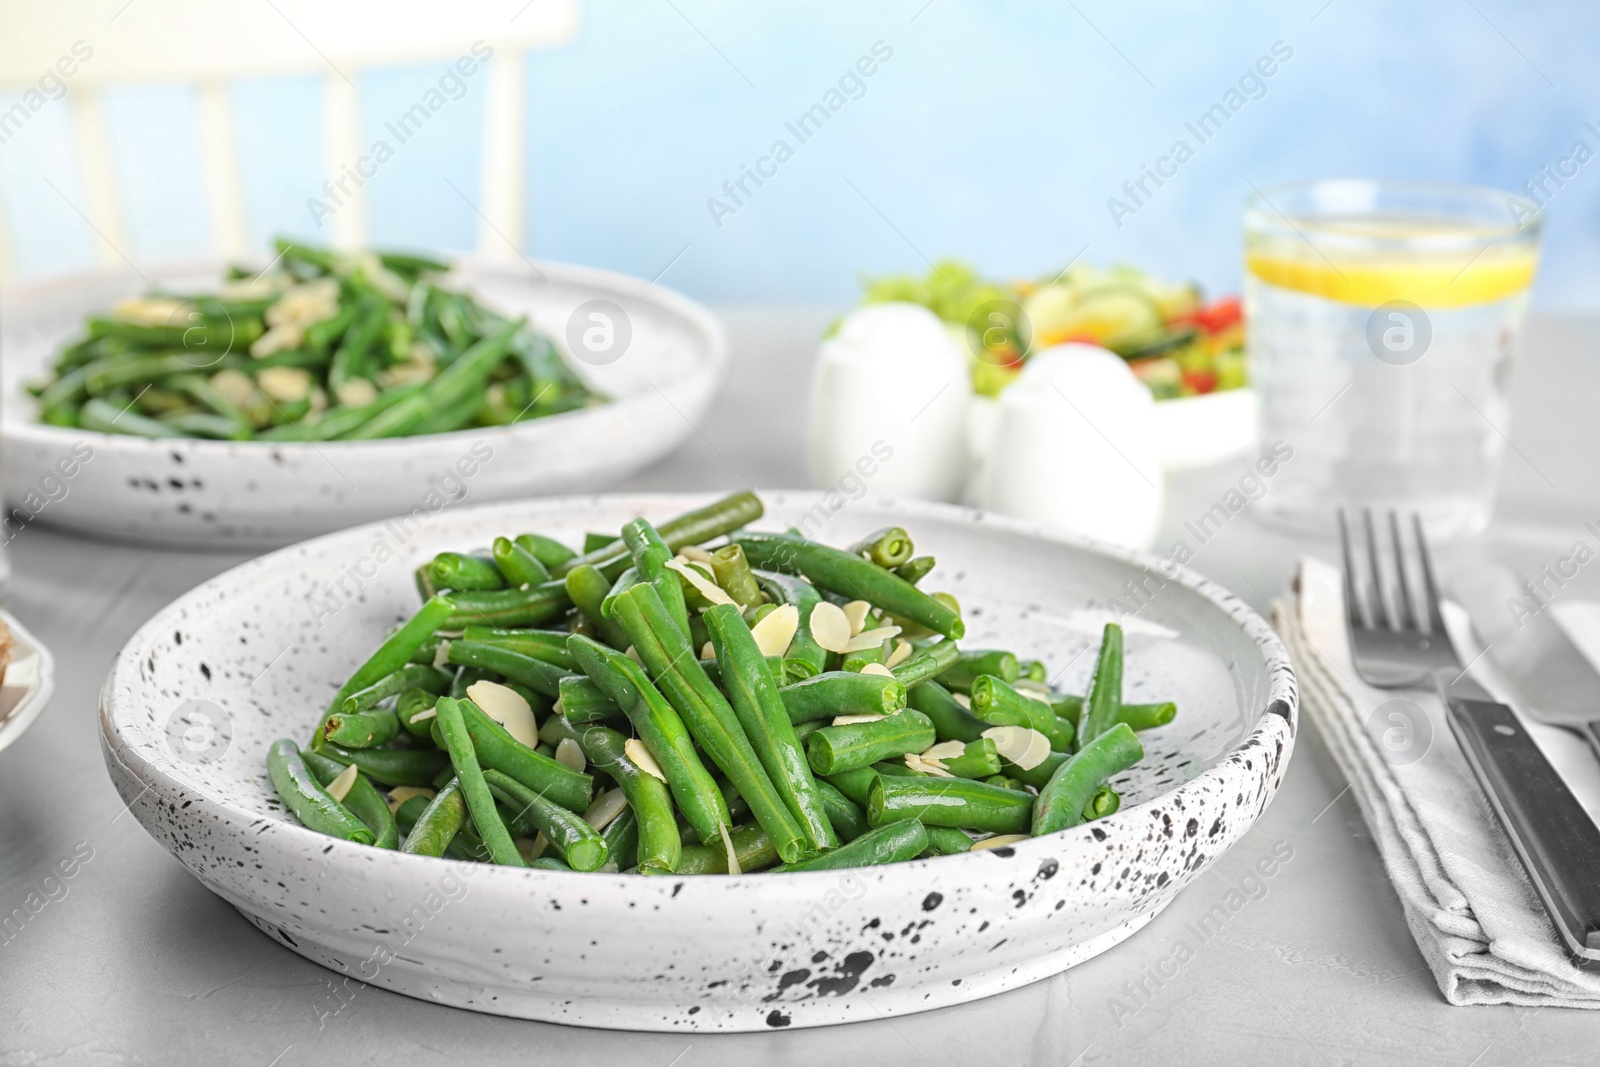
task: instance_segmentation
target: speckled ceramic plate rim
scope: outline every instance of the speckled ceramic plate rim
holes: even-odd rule
[[[1268,622],[1228,589],[1184,567],[1170,567],[1154,555],[1048,530],[1037,524],[947,504],[900,500],[896,505],[911,521],[920,515],[978,523],[1108,558],[1136,568],[1149,568],[1213,604],[1244,632],[1259,651],[1269,680],[1267,699],[1245,737],[1194,778],[1103,820],[994,850],[915,861],[871,871],[916,882],[931,863],[949,881],[980,877],[980,866],[1003,858],[1042,868],[1051,864],[1063,838],[1100,839],[1111,832],[1156,833],[1164,807],[1179,799],[1235,786],[1242,775],[1256,787],[1263,808],[1276,788],[1268,766],[1277,766],[1291,753],[1298,726],[1298,687],[1288,654]],[[185,818],[203,817],[241,831],[270,832],[293,829],[277,812],[253,812],[222,800],[168,773],[169,760],[148,760],[121,734],[111,702],[120,671],[137,671],[135,652],[147,637],[168,627],[168,614],[189,600],[205,597],[215,585],[249,580],[251,572],[271,568],[294,554],[311,552],[322,541],[379,529],[376,522],[311,539],[244,563],[180,597],[144,625],[128,642],[106,678],[99,704],[103,754],[151,790],[185,797]],[[702,885],[707,893],[732,893],[759,883],[767,903],[807,900],[814,888],[839,872],[804,872],[695,879],[642,879],[637,876],[478,867],[474,877],[488,876],[502,892],[522,885],[569,888],[601,880],[610,891],[643,894],[666,892],[668,881]],[[401,865],[390,870],[422,877],[456,861],[413,857],[330,839],[318,852],[334,863]],[[1032,961],[1024,973],[968,985],[961,995],[947,995],[907,1011],[926,1010],[990,995],[1041,979],[1101,950],[1076,953],[1070,963],[1047,957]],[[644,496],[659,501],[677,495],[687,507],[710,494],[641,493],[585,495],[536,501],[539,506],[580,506]],[[518,501],[460,509],[491,528],[499,515],[525,510],[532,501]],[[1163,900],[1125,919],[1112,945],[1147,923],[1168,902]],[[1277,757],[1244,767],[1253,751],[1275,751]],[[464,1001],[462,1006],[497,1013],[496,1004]],[[662,1029],[641,1023],[638,1029]]]

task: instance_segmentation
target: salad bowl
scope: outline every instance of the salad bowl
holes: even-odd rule
[[[611,399],[597,406],[497,427],[365,441],[291,442],[154,439],[43,425],[23,384],[43,378],[57,348],[79,328],[84,316],[153,287],[204,292],[220,273],[216,262],[83,275],[9,288],[0,299],[0,406],[0,452],[6,501],[39,521],[80,532],[149,544],[206,547],[273,547],[356,523],[396,515],[431,517],[446,505],[603,488],[667,454],[689,434],[719,387],[728,349],[720,323],[703,306],[658,285],[607,271],[553,263],[511,263],[468,259],[457,262],[444,284],[467,290],[506,315],[526,315],[533,325],[570,349],[573,325],[589,308],[607,305],[625,342],[607,361],[581,360],[575,365],[587,383]]]
[[[510,1016],[617,1029],[755,1031],[873,1019],[970,1001],[1053,975],[1112,947],[1146,924],[1248,830],[1279,788],[1293,748],[1298,713],[1295,675],[1270,626],[1229,592],[1186,570],[1165,570],[1155,557],[1048,534],[1024,523],[954,506],[869,497],[841,505],[835,495],[769,492],[761,529],[802,523],[819,539],[841,544],[889,524],[904,526],[940,562],[926,582],[960,599],[972,646],[999,645],[1045,661],[1061,689],[1083,691],[1104,622],[1119,617],[1127,635],[1127,700],[1175,699],[1177,720],[1143,735],[1147,758],[1112,781],[1124,799],[1118,813],[1065,831],[968,854],[858,869],[730,876],[642,876],[497,867],[384,851],[314,834],[288,816],[266,775],[264,754],[276,737],[304,738],[336,687],[392,626],[416,610],[411,568],[444,548],[469,548],[505,531],[536,530],[572,543],[640,514],[659,520],[705,501],[675,494],[577,497],[450,510],[405,533],[389,523],[358,527],[285,549],[232,569],[180,598],[149,621],[125,646],[103,687],[99,719],[106,768],[136,819],[204,884],[285,948],[354,979],[427,1000]]]

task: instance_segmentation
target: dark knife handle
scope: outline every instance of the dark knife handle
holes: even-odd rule
[[[1581,967],[1600,968],[1600,831],[1509,707],[1488,701],[1448,698],[1448,720],[1462,750],[1570,954]]]

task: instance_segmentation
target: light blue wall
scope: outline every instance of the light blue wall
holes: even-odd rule
[[[1239,206],[1254,185],[1332,174],[1464,180],[1517,189],[1581,140],[1600,152],[1600,69],[1600,13],[1592,4],[1483,1],[1402,5],[1363,0],[1231,4],[905,0],[879,4],[826,0],[780,7],[727,0],[590,0],[575,41],[527,59],[529,242],[534,254],[656,276],[698,297],[719,302],[849,302],[861,271],[924,270],[923,257],[961,256],[1000,274],[1052,271],[1085,247],[1092,262],[1129,261],[1225,290],[1239,284]],[[134,258],[204,253],[208,233],[196,163],[194,100],[185,89],[148,88],[113,93],[108,106]],[[371,181],[374,240],[464,250],[475,240],[477,216],[459,194],[478,195],[484,78],[481,74]],[[305,205],[326,178],[317,78],[242,83],[234,89],[254,239],[279,231],[321,237]],[[50,104],[0,149],[0,193],[15,254],[28,274],[87,266],[93,246],[70,201],[77,197],[64,104]],[[1600,311],[1600,162],[1589,162],[1551,198],[1540,305]],[[1278,41],[1293,57],[1203,146],[1183,126],[1220,99]],[[365,134],[410,105],[439,72],[414,68],[362,76]],[[893,53],[805,144],[784,126],[819,100],[876,42]],[[1105,202],[1182,137],[1196,154],[1135,213],[1114,225]],[[718,226],[706,203],[761,158],[781,139],[794,154]]]

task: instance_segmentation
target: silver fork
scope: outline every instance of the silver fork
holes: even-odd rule
[[[1415,609],[1399,515],[1388,512],[1395,594],[1389,594],[1371,510],[1362,511],[1368,569],[1357,571],[1346,515],[1341,507],[1338,517],[1344,564],[1346,612],[1356,672],[1367,684],[1383,689],[1436,688],[1446,705],[1448,722],[1466,760],[1575,963],[1588,968],[1600,968],[1600,832],[1510,707],[1498,702],[1467,674],[1444,628],[1434,570],[1419,515],[1410,516],[1421,574],[1422,613]]]

